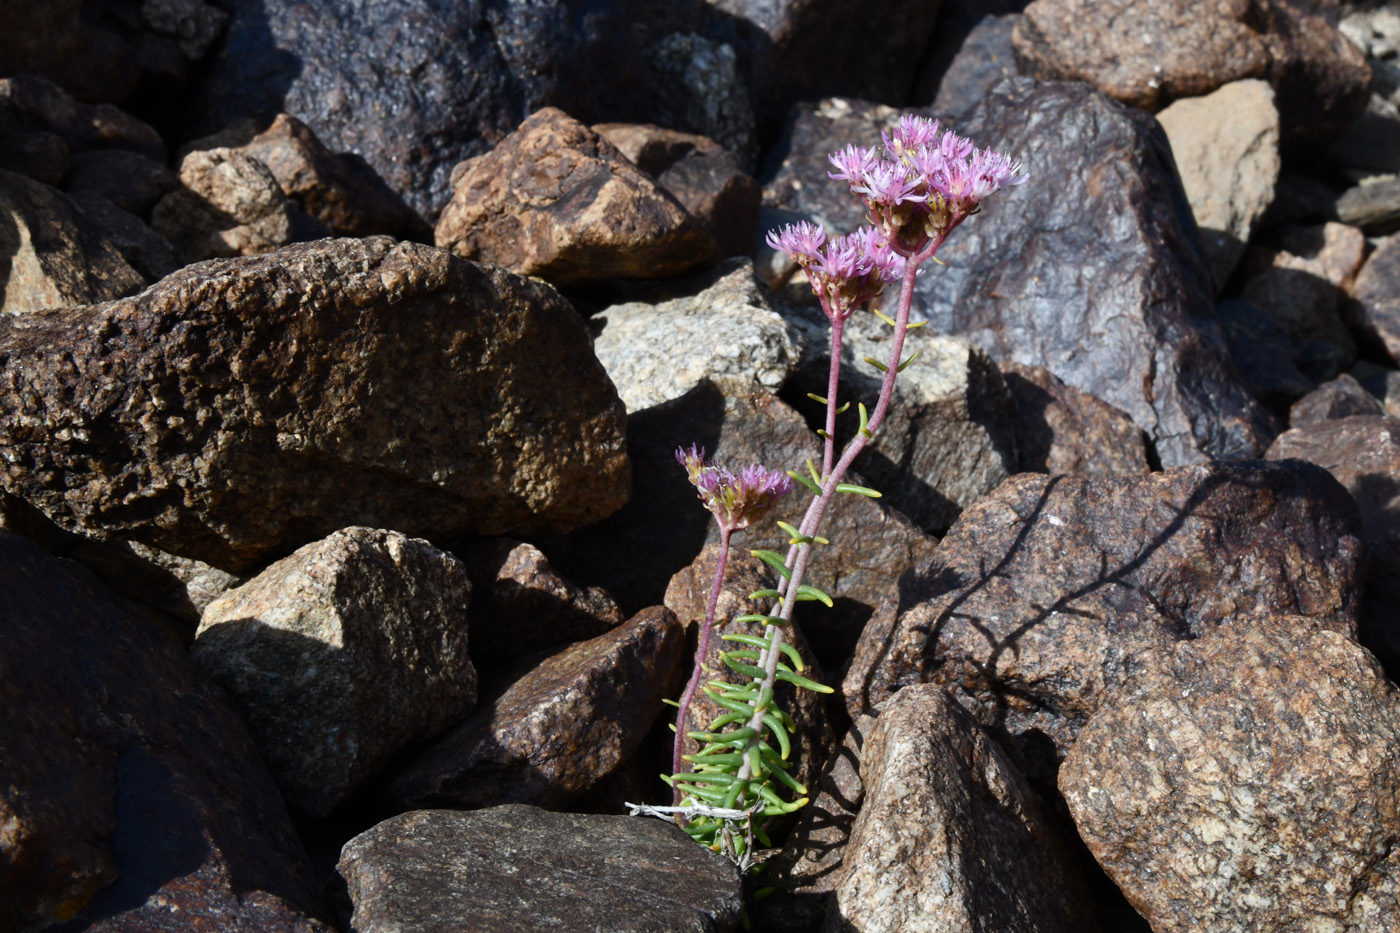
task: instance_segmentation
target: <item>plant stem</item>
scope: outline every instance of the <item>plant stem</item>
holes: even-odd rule
[[[685,763],[683,759],[687,720],[690,706],[699,687],[710,642],[729,553],[731,530],[721,525],[717,563],[706,615],[698,639],[693,672],[679,703],[673,752],[672,774],[682,773]],[[680,788],[675,788],[673,795],[673,805],[679,806],[683,797]],[[684,818],[677,813],[677,821],[684,827]]]

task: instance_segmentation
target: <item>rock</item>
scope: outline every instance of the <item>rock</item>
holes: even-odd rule
[[[848,709],[867,710],[910,683],[936,682],[949,688],[1007,748],[1019,768],[1041,787],[1052,785],[1055,766],[1088,718],[1136,671],[1143,651],[1202,636],[1235,616],[1258,611],[1306,615],[1347,636],[1355,635],[1362,569],[1359,518],[1343,489],[1320,469],[1304,463],[1269,464],[1257,462],[1202,464],[1144,476],[1096,480],[1022,474],[967,510],[934,552],[890,592],[863,633],[843,687]]]
[[[1006,385],[1016,404],[1016,448],[1019,454],[1019,472],[1070,474],[1103,478],[1118,475],[1144,474],[1150,472],[1142,433],[1126,414],[1090,395],[1067,385],[1048,371],[1036,367],[1012,365],[1003,374]]]
[[[228,22],[229,15],[216,5],[199,0],[143,0],[141,7],[141,20],[156,33],[174,40],[182,54],[191,61],[201,61],[222,33]]]
[[[454,195],[440,217],[435,234],[437,245],[462,256],[564,284],[616,277],[663,278],[676,275],[714,258],[714,244],[684,208],[598,134],[553,107],[538,111],[488,154],[462,164],[454,173]]]
[[[150,125],[110,104],[91,104],[79,102],[57,85],[43,78],[27,74],[18,74],[0,79],[0,134],[28,131],[48,131],[61,136],[73,151],[110,148],[134,150],[161,164],[165,161],[166,148],[158,132]],[[8,0],[6,7],[14,6],[14,0]]]
[[[960,931],[967,930],[1081,931],[1095,928],[1093,907],[1072,859],[1047,820],[1044,805],[1001,750],[942,688],[917,684],[898,693],[871,727],[860,756],[864,798],[847,843],[842,872],[824,929],[874,931]]]
[[[1225,84],[1247,78],[1263,78],[1275,89],[1284,148],[1328,146],[1363,110],[1369,93],[1370,71],[1361,52],[1324,21],[1280,0],[1234,0],[1203,5],[1184,0],[1142,5],[1126,0],[1095,3],[1084,0],[1037,0],[1027,7],[1013,37],[1020,70],[1043,80],[1081,80],[1128,104],[1155,112],[1175,99],[1209,94]]]
[[[139,217],[148,217],[157,200],[180,187],[180,177],[176,172],[140,153],[121,149],[100,149],[76,153],[70,159],[71,168],[66,189],[70,196],[83,194],[100,196],[123,210]]]
[[[958,117],[980,102],[989,90],[1004,78],[1013,77],[1018,73],[1011,38],[1020,13],[997,15],[988,13],[973,26],[938,82],[937,93],[929,107],[933,112]]]
[[[1375,349],[1382,350],[1391,364],[1400,361],[1400,294],[1397,290],[1397,284],[1400,280],[1400,236],[1391,236],[1382,241],[1361,269],[1352,291],[1353,303],[1347,308],[1353,328],[1357,330],[1362,340]]]
[[[734,258],[677,286],[678,296],[658,303],[630,302],[612,305],[589,321],[595,330],[594,351],[630,412],[637,412],[682,396],[705,380],[734,382],[775,394],[799,366],[805,345],[774,309],[756,280],[751,260]]]
[[[717,528],[675,459],[676,448],[700,443],[719,464],[739,468],[758,461],[772,468],[802,469],[806,458],[820,459],[818,440],[796,412],[768,393],[751,389],[743,395],[706,382],[676,400],[632,414],[628,420],[628,452],[633,464],[632,496],[626,505],[609,519],[565,537],[538,539],[564,573],[608,588],[625,611],[661,602],[671,576],[692,563],[705,545],[719,540]],[[835,611],[808,602],[798,618],[823,664],[834,670],[840,667],[874,606],[900,577],[934,542],[901,514],[864,496],[839,496],[829,510],[822,534],[834,542],[813,561],[806,581],[834,597]],[[795,493],[780,501],[771,518],[796,523],[808,505],[804,496]],[[735,547],[773,547],[785,540],[765,529],[737,537]]]
[[[65,140],[56,134],[44,130],[0,137],[0,170],[20,174],[51,187],[58,187],[68,174],[70,158],[69,147]]]
[[[182,160],[180,170],[182,187],[163,197],[152,211],[151,226],[177,248],[182,265],[206,259],[253,255],[270,251],[294,241],[294,220],[290,204],[272,174],[258,161],[230,148],[194,151]]]
[[[1345,373],[1323,384],[1293,404],[1289,416],[1289,427],[1297,428],[1358,415],[1384,415],[1384,408],[1381,402],[1373,396],[1350,374]]]
[[[1271,203],[1279,173],[1279,119],[1272,88],[1260,79],[1233,81],[1203,97],[1177,100],[1157,115],[1166,134],[1210,262],[1217,292],[1222,290],[1252,234],[1254,226]]]
[[[961,511],[1017,471],[1016,405],[997,367],[983,351],[963,339],[917,329],[907,333],[903,353],[906,360],[917,352],[920,357],[901,374],[884,424],[853,465],[888,501],[929,533],[943,534]],[[868,357],[888,362],[890,329],[872,314],[858,313],[845,322],[842,351],[842,391],[837,404],[860,403],[872,411],[877,403],[883,374],[863,361]],[[784,309],[791,318],[801,314],[814,357],[799,375],[800,389],[824,397],[828,394],[830,327],[824,315],[808,306],[804,310]],[[850,413],[838,419],[836,437],[842,446],[853,436],[860,422]],[[825,407],[812,403],[803,409],[811,422],[825,424]]]
[[[131,47],[115,33],[98,25],[99,12],[75,0],[63,0],[37,5],[21,0],[6,0],[0,7],[0,73],[40,76],[58,83],[75,96],[86,101],[122,101],[136,89],[140,76]]]
[[[1004,193],[953,235],[939,255],[949,266],[932,268],[917,283],[914,308],[932,321],[929,329],[964,336],[988,350],[997,364],[1041,365],[1067,383],[1125,411],[1147,433],[1163,466],[1257,455],[1275,430],[1270,416],[1248,396],[1229,365],[1212,306],[1210,272],[1195,241],[1194,222],[1177,179],[1166,140],[1154,121],[1084,86],[1016,80],[999,85],[957,128],[981,145],[1008,152],[1031,167],[1031,181]],[[1113,184],[1103,181],[1112,165]]]
[[[656,80],[656,121],[665,126],[681,129],[713,140],[733,154],[744,171],[751,172],[756,164],[759,150],[752,102],[733,46],[690,32],[668,34],[647,51],[649,68]]]
[[[1302,459],[1323,467],[1347,489],[1359,507],[1362,525],[1362,541],[1368,560],[1366,587],[1361,607],[1359,639],[1391,671],[1400,672],[1400,420],[1377,413],[1296,426],[1278,437],[1265,455],[1271,460]]]
[[[1250,250],[1241,297],[1266,311],[1276,322],[1293,349],[1290,355],[1304,374],[1316,382],[1332,379],[1351,365],[1356,359],[1356,342],[1339,314],[1340,301],[1344,294],[1329,277],[1329,270],[1319,258],[1295,255],[1287,250],[1268,250],[1255,247]],[[1352,228],[1334,224],[1339,229],[1360,233]]]
[[[689,931],[719,933],[735,929],[744,903],[738,870],[723,856],[699,848],[681,830],[655,819],[545,812],[529,806],[507,805],[474,812],[427,810],[397,815],[349,841],[337,869],[345,877],[355,909],[348,925],[363,933],[421,933],[442,928],[529,931],[591,929],[633,933],[644,931]]]
[[[306,124],[287,114],[279,114],[268,128],[236,148],[266,166],[284,193],[308,215],[322,222],[334,235],[360,237],[382,234],[403,238],[426,235],[426,224],[385,183],[362,159],[351,154],[335,154],[325,147]]]
[[[757,182],[742,169],[736,158],[715,142],[707,138],[650,125],[622,124],[600,124],[593,129],[654,179],[696,219],[716,244],[719,257],[749,256],[752,250],[760,210],[761,190]]]
[[[473,809],[511,802],[559,809],[618,768],[636,750],[664,707],[662,700],[678,695],[687,672],[683,670],[684,632],[672,612],[656,606],[635,615],[628,622],[596,638],[569,646],[525,671],[503,694],[397,767],[383,791],[384,800],[396,811],[432,806]]]
[[[280,797],[239,719],[188,663],[177,646],[128,611],[88,572],[0,529],[0,583],[6,595],[0,630],[0,817],[6,827],[0,848],[0,928],[34,929],[67,920],[73,930],[255,929],[286,933],[329,933],[317,919],[309,869]]]
[[[1209,637],[1165,648],[1140,659],[1140,673],[1086,725],[1063,765],[1060,783],[1081,835],[1095,856],[1157,933],[1252,929],[1385,930],[1400,922],[1396,904],[1400,876],[1391,841],[1400,827],[1400,698],[1366,650],[1305,618],[1240,618]]]
[[[1395,104],[1378,94],[1372,93],[1364,111],[1327,150],[1327,158],[1352,172],[1368,174],[1381,173],[1395,173],[1400,170],[1400,113]]]
[[[5,276],[0,281],[0,315],[30,314],[41,310],[110,300],[135,292],[147,284],[140,274],[128,264],[119,251],[99,234],[75,204],[55,190],[21,175],[0,170],[0,255],[7,257]]]
[[[124,210],[99,195],[80,193],[71,196],[70,200],[78,208],[83,224],[113,247],[133,270],[145,281],[156,281],[175,271],[178,267],[170,242],[146,225],[139,217]]]
[[[1357,228],[1336,222],[1328,222],[1321,224],[1296,224],[1283,226],[1269,232],[1270,237],[1281,249],[1311,262],[1316,273],[1343,292],[1350,292],[1370,250],[1364,232]]]
[[[1298,367],[1294,360],[1301,357],[1303,349],[1290,341],[1278,318],[1249,300],[1227,299],[1217,305],[1217,314],[1232,360],[1241,380],[1255,399],[1277,412],[1282,412],[1313,389],[1314,383]]]
[[[477,701],[477,673],[468,655],[470,581],[459,561],[425,541],[388,531],[353,526],[304,547],[213,602],[205,609],[190,657],[203,673],[226,691],[239,710],[289,804],[314,817],[324,817],[409,745],[426,740],[471,712]]]
[[[1380,236],[1392,233],[1400,228],[1400,176],[1384,175],[1370,178],[1348,189],[1336,198],[1333,210],[1337,221],[1358,227],[1369,236]]]
[[[183,270],[130,300],[0,321],[0,385],[22,404],[0,415],[0,447],[8,464],[0,483],[69,530],[122,537],[238,572],[351,524],[390,525],[408,535],[442,539],[469,531],[487,534],[563,531],[603,518],[625,501],[628,481],[621,403],[589,349],[586,331],[573,310],[547,286],[466,262],[429,247],[377,238],[319,242]]]
[[[638,12],[631,3],[580,4],[574,0],[547,0],[543,3],[441,3],[436,0],[387,0],[367,8],[358,0],[335,0],[308,7],[297,0],[236,0],[225,42],[195,94],[196,133],[208,133],[246,116],[268,121],[283,111],[303,121],[334,152],[357,152],[412,209],[432,223],[452,195],[449,176],[457,163],[490,150],[532,113],[550,104],[586,122],[647,121],[651,83],[643,49],[633,39]]]
[[[1380,401],[1386,415],[1393,417],[1400,417],[1400,370],[1381,366],[1366,360],[1361,360],[1352,369],[1351,373],[1368,393]]]
[[[461,555],[473,584],[470,654],[480,670],[494,671],[523,656],[602,635],[625,622],[625,616],[610,595],[596,587],[581,588],[564,578],[538,548],[518,541],[498,538],[478,540],[467,546]]]

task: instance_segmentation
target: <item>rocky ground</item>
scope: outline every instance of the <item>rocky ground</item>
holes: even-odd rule
[[[868,0],[860,4],[790,0],[325,0],[0,0],[0,930],[186,931],[701,930],[848,931],[1396,931],[1400,922],[1400,349],[1400,4],[1333,0]],[[815,798],[778,836],[756,883],[661,820],[627,816],[624,801],[667,802],[668,706],[688,677],[719,538],[673,455],[696,442],[727,463],[794,467],[819,453],[809,392],[825,393],[826,324],[797,269],[762,243],[765,230],[804,218],[844,233],[864,218],[824,159],[914,111],[1017,157],[1031,174],[956,232],[915,293],[917,363],[902,376],[890,419],[855,467],[885,497],[841,499],[810,582],[838,598],[798,613],[796,646],[837,694],[794,696],[795,769]],[[847,327],[843,397],[870,404],[879,386],[863,367],[888,332],[864,311]],[[768,567],[742,553],[728,567],[720,611],[738,615]]]

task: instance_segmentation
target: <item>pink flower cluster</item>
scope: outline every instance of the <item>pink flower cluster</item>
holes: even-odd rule
[[[745,468],[737,475],[706,460],[706,450],[693,445],[690,449],[677,448],[676,459],[686,469],[691,483],[696,486],[701,501],[715,516],[721,528],[730,531],[746,528],[766,515],[779,500],[794,488],[794,481],[788,476],[755,463]]]
[[[771,247],[782,252],[802,267],[828,315],[845,320],[859,304],[879,296],[887,284],[902,278],[906,260],[891,249],[888,239],[882,232],[871,227],[861,227],[849,235],[828,239],[822,227],[809,222],[800,222],[769,233],[765,239]]]

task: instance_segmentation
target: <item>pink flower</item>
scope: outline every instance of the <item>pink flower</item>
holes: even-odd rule
[[[748,527],[769,513],[778,500],[790,492],[796,483],[788,476],[755,463],[745,468],[737,475],[706,460],[704,449],[694,445],[689,449],[677,448],[676,459],[686,470],[691,483],[696,486],[700,499],[715,516],[722,529],[730,532]]]
[[[820,249],[826,241],[826,235],[824,229],[818,225],[807,221],[803,221],[785,227],[780,231],[770,231],[765,238],[768,245],[772,248],[782,252],[805,269],[820,258]]]

